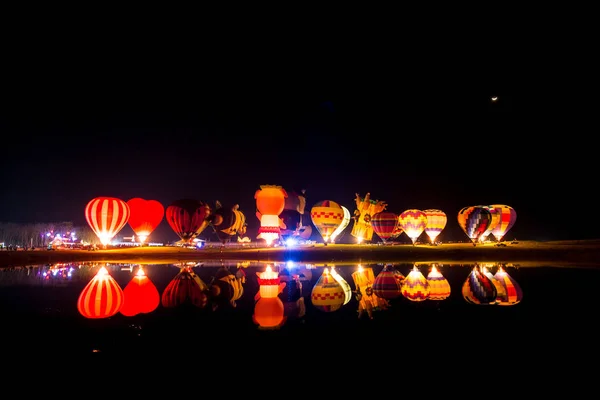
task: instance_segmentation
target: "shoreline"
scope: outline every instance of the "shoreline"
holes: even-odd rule
[[[5,268],[65,262],[84,262],[88,261],[124,263],[155,264],[210,260],[227,260],[269,262],[283,262],[288,261],[314,263],[379,263],[383,262],[398,263],[418,263],[435,262],[458,263],[497,262],[525,265],[600,267],[600,240],[578,240],[574,241],[554,241],[548,242],[522,241],[516,244],[507,243],[505,248],[489,244],[474,246],[469,243],[452,243],[436,246],[403,244],[390,246],[378,245],[332,244],[326,246],[322,244],[296,248],[222,248],[188,249],[176,247],[148,247],[124,248],[94,251],[78,250],[68,250],[0,251],[0,268]]]

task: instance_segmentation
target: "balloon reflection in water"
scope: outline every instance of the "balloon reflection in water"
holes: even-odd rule
[[[103,265],[96,274],[84,288],[80,294],[77,303],[77,307],[80,314],[87,318],[95,319],[100,318],[108,318],[118,313],[123,304],[124,298],[123,291],[117,282],[112,277]]]
[[[311,300],[313,305],[318,309],[325,312],[332,312],[341,308],[344,304],[346,296],[344,289],[329,272],[328,268],[324,268],[323,273],[314,286],[311,293]]]
[[[478,265],[473,267],[473,268],[469,275],[463,284],[462,289],[462,295],[467,302],[474,304],[482,304],[487,305],[496,303],[497,291],[496,287],[490,278],[483,273]]]
[[[496,289],[496,299],[494,303],[492,304],[498,304],[500,300],[500,298],[505,297],[506,297],[506,290],[504,286],[499,282],[489,270],[486,265],[481,265],[480,267],[483,274],[487,277],[488,277],[495,287]]]
[[[194,278],[194,274],[190,267],[183,267],[180,271],[169,283],[163,292],[161,298],[162,305],[167,308],[175,307],[187,304],[190,304],[199,308],[204,308],[207,304],[207,294],[203,291],[198,283]]]
[[[404,276],[391,265],[393,264],[386,264],[383,269],[376,277],[373,283],[373,291],[378,296],[385,299],[392,299],[400,297],[402,293],[401,286],[401,281],[403,280]]]
[[[497,271],[494,277],[505,287],[504,295],[498,298],[498,304],[504,306],[509,305],[513,305],[517,304],[522,300],[523,294],[522,290],[519,284],[506,272],[502,266],[499,266]]]
[[[278,296],[280,292],[285,288],[287,282],[280,282],[278,273],[273,271],[270,265],[267,266],[264,272],[257,272],[258,277],[259,289],[255,297],[255,304],[253,317],[253,321],[262,329],[276,329],[283,325],[285,321],[284,310],[284,304]]]
[[[333,277],[342,287],[344,289],[345,297],[343,304],[344,305],[348,303],[351,300],[352,296],[352,290],[350,286],[346,280],[339,274],[335,268],[335,266],[331,266],[330,273]]]
[[[139,266],[137,273],[126,286],[123,290],[124,302],[120,310],[120,313],[126,316],[133,316],[142,313],[149,313],[155,310],[158,306],[160,302],[160,295],[155,285],[144,272],[142,266]]]
[[[366,312],[369,318],[373,320],[373,311],[383,310],[389,308],[389,302],[384,298],[379,297],[374,293],[373,286],[375,278],[372,267],[363,267],[359,263],[357,271],[352,273],[352,277],[356,290],[356,297],[359,303],[358,310],[358,316],[359,318]]]
[[[279,295],[284,305],[284,315],[288,318],[302,318],[305,314],[306,310],[303,292],[303,285],[299,274],[290,274],[290,272],[287,268],[283,268],[279,274],[280,281],[286,283],[285,287]]]
[[[428,299],[430,294],[430,290],[429,283],[427,279],[420,271],[416,265],[415,265],[409,274],[407,275],[402,284],[401,291],[402,289],[402,295],[409,300],[414,301],[423,301]]]
[[[432,264],[431,269],[427,277],[427,281],[429,284],[430,293],[429,294],[428,300],[445,300],[450,296],[451,292],[451,288],[449,283],[447,280],[437,268],[435,264]]]

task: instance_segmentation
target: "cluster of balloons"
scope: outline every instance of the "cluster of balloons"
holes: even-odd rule
[[[132,198],[126,202],[120,199],[112,197],[97,197],[88,202],[85,208],[85,216],[88,224],[105,247],[125,225],[129,224],[137,237],[140,243],[145,243],[150,235],[159,225],[165,217],[170,226],[183,242],[190,243],[211,224],[214,228],[219,238],[224,241],[236,234],[244,235],[246,231],[246,219],[237,204],[229,208],[224,207],[217,201],[214,209],[204,202],[193,199],[182,199],[174,201],[165,209],[163,205],[156,200],[148,200],[141,198]]]
[[[500,204],[495,204],[491,205],[483,205],[463,207],[459,212],[457,217],[459,225],[463,230],[472,242],[475,247],[478,242],[483,242],[491,233],[500,243],[508,231],[512,228],[516,221],[516,212],[511,206]]]

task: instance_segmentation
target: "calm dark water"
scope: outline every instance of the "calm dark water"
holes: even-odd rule
[[[118,313],[110,317],[94,319],[84,317],[77,308],[80,293],[103,266],[121,288],[125,288],[138,271],[138,264],[78,263],[45,265],[0,270],[0,311],[2,316],[1,343],[4,352],[47,354],[79,353],[83,354],[186,353],[201,354],[206,351],[216,351],[228,356],[238,353],[261,355],[271,346],[299,356],[320,353],[324,356],[338,352],[348,359],[390,352],[404,354],[464,354],[478,364],[491,362],[485,357],[508,357],[512,347],[526,348],[528,353],[569,348],[569,352],[580,351],[588,340],[596,339],[600,271],[586,268],[523,267],[507,264],[421,264],[416,267],[426,277],[434,265],[449,283],[450,295],[442,300],[411,301],[403,295],[387,299],[387,307],[359,314],[359,302],[352,274],[358,269],[358,264],[336,264],[334,268],[348,285],[342,307],[328,311],[316,307],[310,295],[324,273],[329,274],[332,265],[270,263],[272,270],[289,283],[278,296],[283,306],[283,323],[275,329],[262,329],[253,318],[259,284],[257,272],[264,272],[268,263],[227,261],[185,264],[163,264],[143,265],[143,269],[161,296],[172,280],[179,276],[183,267],[188,267],[209,287],[205,304],[183,303],[168,307],[162,302],[151,312],[128,316]],[[481,270],[484,265],[493,276],[501,266],[520,288],[522,294],[514,304],[474,304],[466,299],[462,289],[475,268]],[[407,279],[415,265],[398,263],[389,265]],[[233,291],[221,278],[237,280],[244,291]],[[385,264],[364,264],[378,277]]]

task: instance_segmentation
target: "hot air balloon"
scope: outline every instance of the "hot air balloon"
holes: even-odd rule
[[[367,193],[365,197],[361,198],[357,192],[355,199],[356,207],[353,218],[354,219],[354,223],[351,235],[356,238],[358,243],[365,241],[372,241],[373,229],[371,223],[372,216],[385,210],[387,206],[386,201],[375,200],[371,200],[370,193]]]
[[[345,299],[343,305],[347,304],[351,299],[352,297],[352,291],[350,286],[346,280],[339,274],[335,268],[335,266],[331,266],[330,273],[334,278],[342,287],[344,289],[345,295]]]
[[[286,191],[288,195],[285,199],[284,209],[279,216],[286,228],[282,228],[280,234],[284,240],[290,238],[309,239],[312,234],[312,229],[309,216],[305,211],[306,204],[305,189],[298,191]]]
[[[479,266],[475,266],[463,284],[462,289],[462,293],[463,297],[468,303],[488,305],[496,303],[497,292],[496,287],[490,279],[484,274],[480,270]]]
[[[140,265],[136,274],[126,286],[123,290],[124,301],[120,311],[120,313],[126,316],[133,316],[142,313],[149,313],[155,310],[160,303],[160,295],[156,287],[146,274]]]
[[[363,267],[359,264],[357,270],[351,274],[354,282],[356,290],[356,296],[359,304],[358,307],[358,316],[359,318],[366,312],[369,318],[373,320],[373,311],[384,310],[389,307],[389,303],[387,299],[379,297],[373,290],[373,286],[375,279],[372,267]]]
[[[426,214],[427,219],[427,223],[424,230],[430,240],[431,244],[435,244],[438,236],[445,227],[447,222],[447,217],[445,213],[441,210],[437,209],[427,209],[422,211]]]
[[[185,243],[191,244],[194,239],[209,225],[209,218],[211,214],[211,209],[208,204],[198,200],[192,199],[181,199],[175,201],[166,208],[166,219],[173,230],[181,239]]]
[[[486,209],[490,212],[491,218],[490,222],[488,226],[485,231],[481,234],[478,240],[480,242],[484,242],[487,238],[492,232],[495,227],[496,227],[500,220],[501,215],[499,211],[495,208],[492,206],[488,206],[483,205],[479,206],[482,207]]]
[[[260,329],[276,329],[283,325],[286,318],[284,315],[284,305],[282,301],[278,296],[285,287],[286,283],[280,281],[278,273],[273,271],[270,265],[267,266],[264,272],[257,272],[258,277],[259,289],[255,297],[255,305],[253,317],[253,321],[258,325]]]
[[[163,307],[170,308],[185,305],[192,305],[202,309],[207,305],[208,299],[207,294],[202,290],[200,286],[194,278],[191,268],[183,267],[179,272],[169,283],[164,290],[161,296],[161,302]]]
[[[341,205],[340,205],[343,211],[344,215],[343,219],[341,223],[334,231],[331,235],[330,240],[331,242],[335,242],[337,237],[340,235],[349,224],[351,217],[349,210],[345,207]]]
[[[132,198],[126,202],[130,209],[130,216],[128,220],[129,225],[137,236],[140,243],[144,243],[148,237],[159,225],[163,219],[164,215],[164,208],[162,204],[156,200],[147,200],[140,198]]]
[[[273,185],[261,185],[259,190],[255,192],[256,205],[257,209],[256,215],[261,224],[259,230],[258,238],[263,238],[269,247],[280,236],[281,228],[285,226],[279,216],[283,210],[285,205],[285,198],[288,197],[287,193],[281,186]]]
[[[329,200],[325,200],[317,203],[311,208],[310,216],[313,223],[323,238],[325,244],[330,241],[332,235],[341,224],[344,218],[344,212],[341,206],[336,202]]]
[[[214,209],[209,219],[213,228],[215,231],[220,241],[224,243],[229,241],[233,236],[237,235],[241,236],[245,235],[247,227],[245,215],[239,209],[238,203],[230,207],[223,207],[219,201],[217,201]]]
[[[386,264],[383,269],[375,278],[373,284],[373,292],[379,297],[386,299],[393,299],[398,297],[402,294],[401,287],[401,281],[398,276],[396,270],[392,264]]]
[[[459,225],[471,240],[475,247],[480,236],[487,228],[491,221],[491,214],[487,209],[481,206],[468,206],[470,207],[465,207],[460,210],[457,217]]]
[[[423,301],[428,299],[430,294],[430,288],[429,283],[427,279],[420,271],[416,265],[415,265],[409,274],[407,275],[402,284],[402,295],[409,300],[414,301]]]
[[[429,284],[430,293],[429,294],[428,300],[444,300],[449,297],[451,292],[451,288],[449,283],[447,279],[442,275],[435,265],[432,265],[429,273],[427,276],[427,280]]]
[[[491,273],[485,264],[484,265],[480,265],[480,269],[483,274],[492,282],[496,289],[496,301],[492,304],[498,304],[500,300],[499,299],[499,298],[506,297],[506,290],[504,286],[495,278],[494,274]]]
[[[100,241],[105,247],[112,239],[128,222],[130,215],[130,209],[127,203],[120,199],[112,197],[97,197],[88,202],[85,208],[85,216],[88,223]]]
[[[414,246],[418,238],[422,233],[425,229],[427,225],[427,215],[423,211],[416,209],[408,209],[401,213],[398,218],[398,223],[403,230],[411,240]]]
[[[504,306],[509,305],[513,305],[517,304],[521,301],[523,297],[523,293],[521,288],[517,281],[506,272],[502,266],[499,266],[497,271],[495,277],[503,286],[505,290],[502,296],[498,298],[498,304]]]
[[[507,205],[498,204],[494,204],[490,206],[494,208],[499,212],[500,215],[498,223],[491,232],[499,243],[500,243],[506,234],[513,226],[515,224],[517,215],[515,210],[511,207]]]
[[[322,275],[318,279],[311,292],[311,303],[318,309],[325,312],[332,312],[341,308],[344,304],[346,296],[344,289],[334,278],[329,272],[328,268],[324,268]]]
[[[395,231],[398,224],[398,215],[392,212],[385,211],[377,213],[372,217],[371,221],[372,229],[381,239],[385,244]]]
[[[103,265],[96,274],[84,288],[80,294],[77,303],[77,308],[81,315],[87,318],[94,319],[107,318],[117,314],[123,305],[124,299],[123,291],[119,285],[109,273]]]

